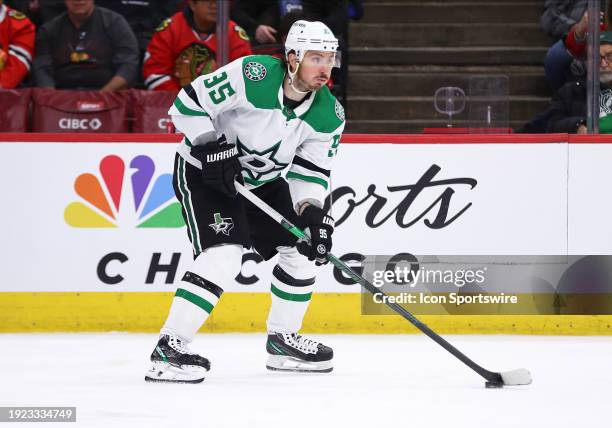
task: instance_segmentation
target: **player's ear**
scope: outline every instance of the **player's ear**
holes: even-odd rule
[[[296,54],[292,51],[288,53],[287,63],[288,69],[293,73],[297,68],[297,58]]]

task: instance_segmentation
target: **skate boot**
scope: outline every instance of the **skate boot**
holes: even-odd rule
[[[324,373],[331,372],[333,368],[332,364],[333,350],[329,347],[296,333],[283,333],[269,332],[266,347],[269,356],[266,367],[270,370],[279,371],[308,372],[317,372]]]
[[[168,334],[162,334],[151,356],[151,367],[145,377],[145,381],[152,382],[195,383],[199,383],[203,381],[205,377],[205,373],[210,370],[210,364],[209,360],[189,350],[186,343],[179,338]]]

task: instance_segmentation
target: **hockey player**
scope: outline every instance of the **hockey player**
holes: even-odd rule
[[[180,202],[196,260],[179,283],[169,314],[151,358],[151,368],[144,379],[151,381],[200,383],[211,366],[207,359],[190,351],[188,346],[221,297],[224,285],[232,282],[240,271],[243,249],[252,246],[267,260],[279,253],[278,262],[274,268],[271,289],[272,304],[267,321],[267,368],[271,370],[326,372],[332,371],[332,348],[298,334],[314,288],[316,265],[324,264],[332,243],[333,220],[322,208],[329,185],[330,165],[336,154],[345,122],[344,110],[325,85],[336,62],[337,39],[324,23],[299,20],[291,28],[285,44],[285,62],[269,56],[249,56],[236,60],[212,73],[199,77],[180,91],[169,113],[177,129],[185,135],[175,157],[174,188]],[[300,242],[242,197],[236,194],[234,179],[243,183],[278,212],[310,233],[312,245]]]

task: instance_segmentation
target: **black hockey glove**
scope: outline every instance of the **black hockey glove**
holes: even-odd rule
[[[334,230],[334,219],[330,216],[326,214],[324,210],[313,205],[309,205],[303,211],[299,218],[300,225],[304,230],[309,232],[311,239],[310,245],[303,241],[299,241],[296,245],[298,252],[305,256],[310,260],[315,260],[316,265],[322,265],[328,263],[326,256],[332,247],[332,242],[331,237]]]
[[[242,184],[244,183],[241,172],[242,168],[239,159],[238,151],[234,143],[228,143],[223,134],[218,140],[209,142],[204,145],[197,145],[193,147],[191,151],[192,155],[202,162],[202,178],[204,185],[208,186],[222,193],[231,197],[236,196],[237,192],[233,181],[236,180]]]

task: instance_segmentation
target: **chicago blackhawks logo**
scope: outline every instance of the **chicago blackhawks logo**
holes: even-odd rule
[[[215,231],[215,234],[218,234],[220,232],[229,237],[229,232],[233,229],[234,225],[232,218],[223,218],[220,213],[214,213],[214,223],[208,225]]]
[[[198,43],[193,43],[179,54],[175,62],[175,75],[179,80],[181,86],[185,86],[199,76],[210,73],[217,68],[215,54],[205,45]]]
[[[264,79],[267,73],[266,69],[261,63],[255,62],[248,62],[244,67],[244,73],[247,78],[254,81],[260,81]]]

